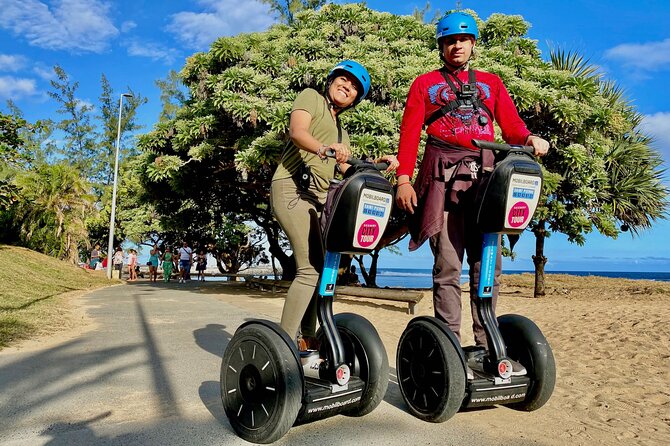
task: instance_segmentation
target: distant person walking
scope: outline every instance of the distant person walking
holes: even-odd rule
[[[150,252],[150,255],[148,263],[149,269],[149,275],[150,281],[155,282],[157,281],[157,277],[160,253],[157,245],[155,245]]]
[[[122,249],[119,245],[115,251],[112,259],[113,269],[119,273],[117,273],[117,278],[122,279],[122,269],[124,261],[124,254]]]
[[[173,269],[174,263],[173,255],[169,247],[166,247],[163,255],[162,256],[163,278],[164,283],[170,282],[171,277]]]
[[[100,245],[96,243],[94,249],[92,250],[90,254],[90,258],[89,267],[94,270],[95,270],[97,265],[100,261]]]
[[[137,265],[137,251],[133,249],[129,249],[128,261],[129,281],[133,281],[137,280],[137,273],[136,269]]]
[[[191,266],[193,258],[193,250],[189,247],[187,242],[185,240],[182,247],[179,250],[179,274],[180,276],[179,283],[183,283],[187,280],[190,280],[189,274],[186,272],[190,273]]]
[[[206,269],[207,265],[207,260],[205,252],[201,249],[198,255],[197,254],[196,266],[196,270],[198,274],[197,279],[199,281],[205,281],[205,277],[204,273]]]

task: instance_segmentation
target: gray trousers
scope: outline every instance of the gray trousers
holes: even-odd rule
[[[294,340],[300,328],[303,336],[314,336],[316,328],[316,299],[314,293],[323,264],[323,254],[319,223],[319,216],[325,201],[326,193],[321,193],[311,189],[306,192],[299,191],[293,179],[273,180],[271,188],[271,201],[273,214],[288,237],[297,267],[296,276],[288,290],[281,318],[281,326]]]
[[[477,289],[481,264],[481,254],[483,238],[482,234],[477,228],[473,209],[469,208],[458,207],[445,212],[443,230],[430,238],[430,245],[434,256],[433,277],[433,300],[435,317],[446,323],[451,330],[460,340],[461,318],[462,311],[460,278],[462,271],[463,256],[466,252],[469,268],[470,300],[473,323],[473,329],[476,345],[487,347],[487,341],[485,332],[476,309],[477,295]],[[495,311],[500,284],[501,265],[502,261],[499,236],[492,304]]]

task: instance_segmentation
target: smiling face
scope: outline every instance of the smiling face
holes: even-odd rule
[[[468,34],[459,34],[448,36],[443,38],[442,45],[443,56],[450,65],[459,67],[467,63],[471,56],[475,44],[475,40],[473,36]]]
[[[356,79],[351,75],[347,73],[342,73],[335,77],[334,77],[329,89],[329,95],[335,105],[340,108],[345,108],[351,105],[356,100],[358,93],[358,84]]]

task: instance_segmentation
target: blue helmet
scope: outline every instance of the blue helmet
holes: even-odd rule
[[[356,99],[352,105],[356,105],[367,96],[371,85],[370,76],[366,68],[356,61],[350,60],[343,60],[336,65],[330,72],[328,76],[328,80],[327,84],[329,85],[333,78],[341,71],[351,74],[359,83],[358,94]]]
[[[436,29],[436,40],[439,42],[441,38],[452,35],[463,34],[472,35],[476,41],[479,37],[478,28],[474,17],[466,13],[460,12],[454,12],[442,18],[438,23]]]

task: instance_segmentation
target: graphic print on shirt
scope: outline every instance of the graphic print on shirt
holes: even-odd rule
[[[439,125],[439,131],[441,139],[447,140],[456,136],[458,139],[463,138],[467,141],[473,138],[480,138],[485,135],[493,136],[493,124],[489,118],[488,114],[483,108],[456,108],[448,113],[440,119],[442,125]],[[428,96],[432,105],[439,107],[443,106],[457,100],[457,96],[447,83],[443,82],[434,85],[428,88]],[[476,82],[478,99],[483,102],[491,96],[491,91],[490,86],[482,82]],[[487,118],[485,125],[482,125],[478,119],[481,115]]]

